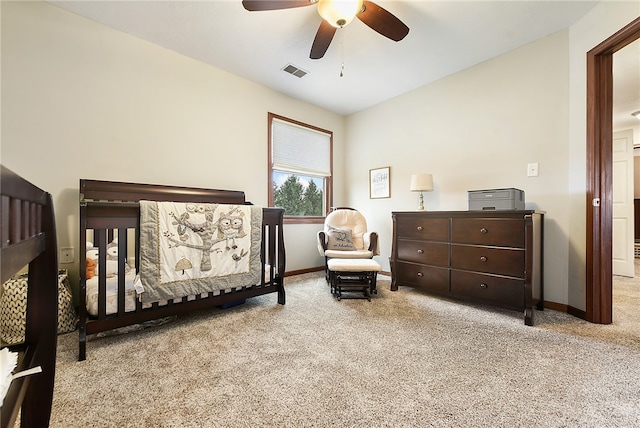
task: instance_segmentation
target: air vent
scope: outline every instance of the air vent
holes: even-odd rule
[[[301,78],[307,74],[307,72],[291,64],[286,65],[282,70],[299,78]]]

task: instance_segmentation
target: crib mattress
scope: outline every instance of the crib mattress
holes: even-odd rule
[[[106,278],[106,314],[110,315],[118,312],[118,276]],[[99,288],[97,276],[86,280],[86,305],[88,313],[93,316],[98,316],[98,292]],[[133,285],[136,274],[133,270],[126,274],[125,279],[125,311],[130,312],[135,311],[136,303],[136,292]]]

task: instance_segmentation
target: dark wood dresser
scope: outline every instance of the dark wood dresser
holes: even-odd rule
[[[524,312],[525,325],[533,325],[533,307],[543,310],[543,229],[544,215],[541,211],[521,210],[499,211],[427,211],[393,212],[393,235],[391,259],[390,263],[392,274],[391,290],[396,291],[399,285],[416,287],[435,294]]]

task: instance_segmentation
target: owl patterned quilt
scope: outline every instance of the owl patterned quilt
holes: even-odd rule
[[[140,280],[144,290],[140,295],[140,301],[146,303],[258,284],[261,271],[260,251],[262,232],[262,208],[249,205],[238,205],[140,201]]]

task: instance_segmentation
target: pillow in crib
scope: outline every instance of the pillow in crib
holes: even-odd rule
[[[326,231],[328,239],[327,248],[328,250],[351,251],[355,251],[356,249],[353,239],[353,235],[351,229],[341,229],[337,228],[327,225],[327,231]]]
[[[25,339],[27,301],[28,287],[28,273],[16,275],[0,286],[0,338],[4,344],[13,345],[24,343]],[[58,334],[71,332],[76,329],[78,318],[75,309],[67,270],[58,270]]]

